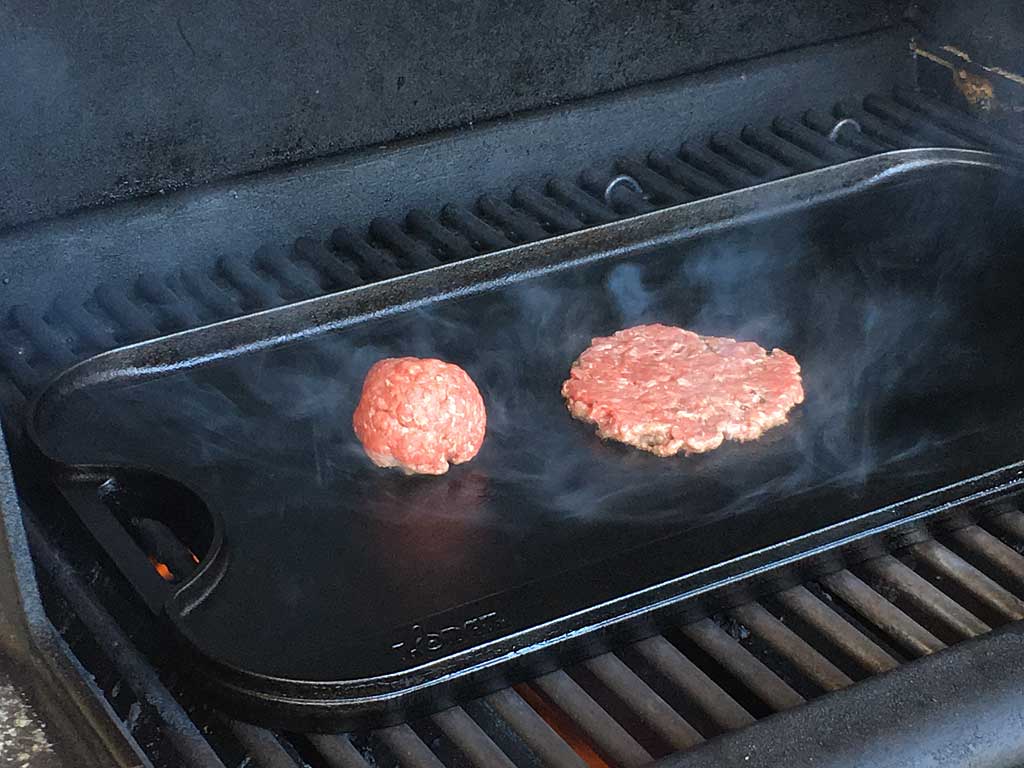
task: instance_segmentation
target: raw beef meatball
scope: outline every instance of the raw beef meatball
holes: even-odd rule
[[[370,460],[382,467],[401,467],[406,473],[443,474],[449,469],[449,463],[461,463],[472,459],[481,448],[486,428],[486,413],[482,397],[474,382],[462,368],[440,360],[405,357],[380,360],[372,366],[364,382],[361,397],[353,416],[354,430]]]
[[[681,328],[655,324],[624,329],[609,337],[596,338],[574,363],[561,391],[574,418],[595,424],[600,437],[614,439],[661,456],[707,452],[719,446],[726,439],[748,441],[758,438],[768,429],[786,422],[788,412],[804,399],[799,365],[793,356],[776,348],[770,354],[754,342],[739,342],[730,338],[703,336]]]

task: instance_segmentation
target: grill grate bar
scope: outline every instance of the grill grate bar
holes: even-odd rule
[[[759,177],[722,156],[695,142],[685,142],[680,148],[678,154],[682,161],[689,164],[710,175],[721,180],[731,188],[735,189],[753,185],[760,181]]]
[[[459,206],[449,205],[442,209],[441,217],[443,221],[462,233],[472,242],[479,243],[481,250],[491,249],[495,250],[511,247],[514,243],[498,229],[494,227],[468,210]]]
[[[11,381],[22,397],[28,397],[40,378],[38,370],[29,364],[24,347],[16,347],[10,344],[9,333],[0,334],[0,364]]]
[[[533,684],[567,715],[571,718],[597,749],[601,753],[615,764],[627,768],[632,768],[651,762],[651,755],[576,682],[565,671],[556,671],[537,679]]]
[[[886,555],[865,563],[863,567],[866,573],[881,584],[883,589],[895,591],[908,603],[962,639],[979,636],[991,628],[969,611],[894,557]]]
[[[898,666],[898,661],[844,619],[824,602],[803,586],[798,586],[780,593],[778,599],[786,609],[806,622],[813,627],[841,652],[854,661],[866,672],[873,675],[888,671]]]
[[[408,725],[402,724],[376,731],[375,734],[402,766],[409,768],[446,768],[440,760]]]
[[[425,244],[411,237],[397,224],[387,219],[377,218],[372,221],[369,229],[370,235],[388,248],[415,269],[427,269],[438,266],[441,262]]]
[[[338,258],[338,254],[330,249],[326,244],[311,238],[304,237],[296,240],[293,249],[292,258],[297,261],[306,263],[321,274],[325,281],[325,289],[341,289],[359,286],[364,282],[353,267],[345,260]]]
[[[241,312],[241,306],[237,294],[219,285],[211,275],[205,273],[183,270],[178,273],[179,281],[188,296],[192,299],[193,303],[206,308],[210,317],[214,319],[220,319],[232,316]]]
[[[982,560],[990,568],[1001,573],[1010,579],[1018,590],[1024,590],[1024,558],[1019,553],[979,526],[968,526],[951,533],[951,539],[962,547]]]
[[[221,273],[226,280],[243,298],[243,303],[246,310],[252,310],[258,308],[269,308],[281,305],[288,299],[281,291],[269,278],[253,270],[248,262],[240,256],[230,256],[221,259],[219,265]]]
[[[687,722],[620,659],[614,653],[607,653],[584,662],[584,666],[604,685],[624,702],[641,721],[675,750],[686,749],[703,741],[701,734]]]
[[[787,176],[792,172],[774,158],[754,147],[733,137],[720,134],[716,134],[711,138],[710,145],[713,150],[749,171],[761,180],[773,180]]]
[[[802,171],[816,170],[825,164],[823,160],[800,147],[771,132],[758,128],[747,126],[741,133],[743,141],[764,153],[776,159],[786,167]]]
[[[890,147],[873,139],[853,126],[845,126],[837,131],[836,143],[849,148],[860,155],[869,155],[886,151]],[[825,137],[831,134],[837,123],[837,119],[816,110],[810,110],[803,115],[804,123],[811,129]]]
[[[11,319],[16,327],[22,332],[34,349],[59,366],[69,365],[74,359],[74,355],[66,342],[44,318],[39,311],[23,306],[16,306],[10,311]]]
[[[327,768],[369,768],[369,764],[363,756],[352,744],[347,735],[334,735],[312,734],[308,738],[326,764]]]
[[[277,282],[290,300],[300,300],[322,294],[323,288],[309,264],[293,260],[297,245],[287,254],[279,254],[274,249],[264,248],[257,252],[256,266]]]
[[[1018,542],[1024,543],[1024,513],[1014,510],[1012,510],[991,518],[990,524],[996,528],[1003,531]],[[1021,548],[1016,551],[1022,551]]]
[[[687,163],[665,152],[655,151],[648,156],[648,163],[660,173],[681,185],[696,195],[701,196],[715,195],[728,191],[729,187],[717,179]]]
[[[400,275],[402,271],[393,256],[369,244],[365,239],[355,235],[342,225],[334,229],[331,235],[331,245],[342,254],[350,254],[361,268],[362,275],[370,280],[382,280]]]
[[[683,634],[719,663],[773,711],[781,711],[804,703],[803,697],[709,618],[681,628]]]
[[[636,161],[623,158],[616,161],[616,167],[619,172],[629,175],[636,179],[648,194],[659,203],[672,205],[688,202],[694,199],[694,195],[684,188],[676,184],[649,167]]]
[[[822,583],[828,590],[889,638],[898,646],[915,657],[928,655],[945,647],[944,643],[851,572],[845,570],[823,578]]]
[[[119,342],[125,342],[157,335],[160,330],[152,318],[122,292],[109,285],[101,285],[96,290],[94,294],[98,306],[110,319],[119,331],[116,335]]]
[[[511,760],[461,707],[456,707],[433,715],[431,719],[452,742],[479,768],[487,768],[491,766],[500,766],[504,768],[516,768]]]
[[[1024,618],[1024,602],[986,575],[937,541],[931,540],[910,546],[911,552],[942,575],[962,586],[982,603],[997,613],[1005,620],[1014,621]]]
[[[144,274],[138,278],[136,285],[140,295],[145,301],[152,305],[153,309],[162,318],[161,327],[172,330],[184,327],[193,327],[201,323],[201,317],[186,303],[181,301],[179,297],[169,288],[162,277],[150,274]]]
[[[795,667],[825,691],[839,690],[850,685],[853,681],[843,672],[796,633],[758,603],[751,603],[732,610],[732,615],[768,644],[781,656],[793,663]]]
[[[79,351],[87,351],[91,349],[109,349],[117,345],[116,339],[113,327],[101,323],[99,318],[92,314],[80,303],[62,293],[52,305],[51,310],[53,319],[61,324],[67,333],[80,339],[76,346]]]
[[[486,697],[486,701],[500,717],[504,719],[548,768],[585,768],[586,764],[579,756],[519,694],[514,688],[505,689]]]
[[[540,223],[504,202],[492,196],[486,195],[478,199],[477,207],[483,216],[499,225],[504,231],[518,242],[528,242],[547,238],[549,234]]]
[[[851,160],[862,155],[843,145],[829,140],[823,135],[804,124],[788,118],[780,117],[773,120],[773,131],[781,137],[829,163],[836,163]]]
[[[440,222],[422,210],[413,210],[406,216],[406,222],[410,230],[419,236],[433,243],[451,259],[459,260],[475,256],[478,252],[465,236],[445,226]]]
[[[907,109],[889,98],[872,94],[864,98],[864,108],[870,112],[884,118],[910,133],[920,136],[929,143],[965,149],[975,149],[979,147],[977,143],[966,140]]]
[[[748,712],[702,670],[666,639],[661,636],[656,636],[635,644],[633,648],[665,678],[685,694],[721,730],[731,730],[753,723],[754,719]]]
[[[575,231],[580,229],[584,226],[583,222],[567,208],[542,194],[525,187],[517,187],[513,193],[513,200],[516,204],[539,220],[546,223],[550,229],[560,233]]]
[[[250,764],[259,768],[295,768],[297,762],[290,753],[285,749],[272,732],[266,729],[246,723],[234,720],[226,720],[228,728],[245,749],[250,759]]]
[[[618,220],[620,217],[611,208],[584,191],[580,187],[561,179],[553,179],[547,184],[548,193],[573,210],[584,220],[591,224],[603,224]]]

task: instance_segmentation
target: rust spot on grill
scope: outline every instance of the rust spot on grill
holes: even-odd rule
[[[967,53],[952,45],[944,45],[939,48],[940,54],[930,51],[920,45],[917,40],[912,40],[910,47],[914,55],[923,57],[950,70],[954,87],[964,98],[969,108],[976,112],[991,112],[997,106],[993,82],[987,75],[991,74],[1019,85],[1024,85],[1024,77],[999,67],[987,66],[974,62]]]
[[[956,68],[954,75],[954,85],[963,96],[971,108],[979,111],[990,112],[994,104],[994,93],[992,83],[987,79],[972,73],[963,68]]]

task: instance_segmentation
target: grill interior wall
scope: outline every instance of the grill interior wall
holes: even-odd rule
[[[704,0],[688,3],[625,1],[612,6],[591,0],[557,3],[380,3],[357,0],[326,5],[308,0],[248,3],[242,6],[122,8],[114,15],[104,3],[16,1],[6,8],[0,30],[0,70],[18,73],[19,86],[0,99],[0,121],[5,127],[5,151],[0,162],[0,228],[115,200],[169,191],[218,179],[495,118],[772,53],[888,27],[900,20],[901,0],[771,0],[758,3]]]

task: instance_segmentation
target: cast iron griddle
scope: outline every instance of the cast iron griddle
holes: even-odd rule
[[[697,591],[939,512],[961,499],[996,494],[1018,482],[1024,373],[1018,352],[1021,343],[1019,169],[986,154],[932,150],[892,153],[146,343],[96,357],[64,373],[36,401],[29,430],[53,464],[68,497],[150,602],[167,614],[213,685],[251,714],[273,722],[325,725],[432,703],[459,681],[496,677],[560,641],[666,609]],[[573,359],[596,337],[640,322],[661,322],[784,348],[801,361],[807,397],[786,425],[749,444],[729,444],[707,455],[662,459],[601,440],[567,414],[559,389]],[[371,465],[353,435],[351,418],[365,373],[380,357],[433,355],[462,365],[479,385],[489,410],[488,436],[478,458],[439,477],[409,477]],[[197,576],[169,592],[116,522],[149,515],[175,527],[203,560]]]

